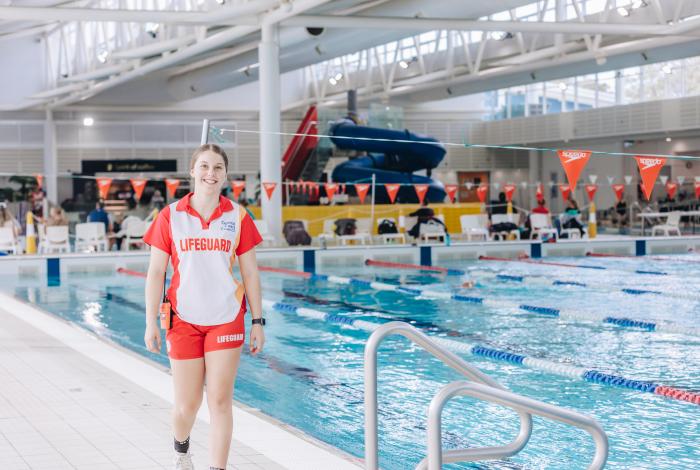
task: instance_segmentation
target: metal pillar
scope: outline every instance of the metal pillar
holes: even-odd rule
[[[281,110],[279,60],[279,33],[277,24],[263,24],[261,41],[258,49],[259,53],[260,115],[261,183],[278,183],[270,199],[261,187],[261,199],[262,217],[266,222],[271,234],[279,241],[281,235],[282,217],[281,152],[281,142],[279,133],[281,126]]]
[[[57,156],[56,127],[51,110],[47,110],[44,126],[44,140],[43,163],[43,187],[46,192],[46,196],[49,201],[54,204],[58,204],[57,172],[58,174]]]

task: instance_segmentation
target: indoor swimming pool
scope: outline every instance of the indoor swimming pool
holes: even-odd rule
[[[666,256],[639,258],[550,258],[548,263],[488,260],[443,265],[466,273],[450,275],[380,267],[340,268],[320,274],[371,281],[375,283],[318,277],[309,279],[282,273],[263,273],[263,297],[276,308],[266,308],[266,351],[255,359],[246,353],[240,367],[234,398],[355,456],[363,457],[363,349],[369,333],[352,325],[354,319],[378,324],[392,320],[406,321],[430,335],[475,346],[471,354],[459,354],[514,392],[591,415],[603,426],[610,440],[609,468],[662,469],[697,468],[700,456],[699,404],[651,392],[647,383],[700,394],[700,262],[697,255]],[[380,466],[389,469],[413,468],[426,454],[427,405],[440,387],[461,377],[402,337],[389,337],[380,349],[378,382]],[[0,278],[1,289],[165,365],[167,356],[149,354],[143,345],[144,285],[142,277],[116,273],[106,275],[64,274],[60,282],[47,283],[46,278]],[[532,438],[523,452],[509,460],[476,465],[452,464],[444,468],[583,468],[593,455],[593,443],[588,433],[535,417]],[[443,414],[443,448],[456,448],[505,444],[517,433],[518,416],[508,409],[463,397],[450,400]],[[561,364],[560,374],[531,367],[524,357]],[[298,315],[298,307],[336,315],[327,317]],[[405,286],[398,290],[381,290],[382,283]],[[596,371],[598,375],[575,376],[570,371]],[[474,288],[462,288],[466,280],[477,281]]]

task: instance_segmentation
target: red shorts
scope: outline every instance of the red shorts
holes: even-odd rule
[[[224,324],[208,326],[194,325],[183,320],[175,313],[172,318],[172,327],[166,332],[166,344],[169,357],[176,360],[182,360],[202,358],[206,352],[236,348],[241,347],[245,339],[245,333],[244,312],[239,312],[235,320]]]

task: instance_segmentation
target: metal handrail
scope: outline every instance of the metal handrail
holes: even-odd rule
[[[432,470],[440,470],[442,463],[465,461],[472,461],[482,458],[480,449],[464,449],[449,451],[443,455],[441,440],[441,413],[447,401],[458,395],[464,395],[509,407],[516,411],[530,413],[568,424],[584,430],[592,436],[595,444],[595,455],[587,470],[598,470],[604,468],[608,454],[608,442],[607,435],[599,424],[592,418],[586,415],[554,405],[549,404],[508,391],[472,382],[458,381],[449,384],[442,388],[429,404],[428,421],[428,455],[416,468]]]
[[[489,376],[451,352],[439,346],[419,330],[405,322],[389,322],[376,329],[367,341],[364,358],[365,364],[365,469],[378,470],[377,413],[377,350],[384,338],[392,334],[399,334],[419,345],[446,364],[471,380],[454,382],[443,387],[431,401],[428,414],[428,456],[417,465],[415,469],[439,470],[443,463],[467,461],[500,459],[514,455],[524,448],[530,438],[532,430],[532,413],[578,427],[588,432],[594,439],[596,451],[589,470],[597,470],[604,467],[608,453],[608,442],[606,434],[595,420],[583,414],[545,403],[510,392]],[[520,416],[520,431],[512,442],[503,446],[448,450],[443,452],[441,444],[441,414],[446,402],[456,395],[467,395],[512,408]]]
[[[372,333],[367,342],[364,355],[365,373],[365,385],[364,389],[365,407],[365,468],[369,470],[378,470],[377,389],[377,350],[382,340],[387,336],[394,334],[402,335],[420,346],[435,357],[472,381],[485,385],[491,388],[505,390],[502,385],[453,353],[437,345],[426,335],[407,323],[395,321],[382,325]],[[486,459],[500,459],[517,454],[527,443],[530,437],[532,429],[532,418],[529,413],[516,410],[520,418],[520,429],[518,434],[512,442],[503,446],[474,449],[469,449],[473,452],[478,451],[479,458]],[[447,451],[444,456],[447,460],[455,451]]]

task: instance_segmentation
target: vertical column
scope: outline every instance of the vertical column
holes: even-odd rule
[[[44,141],[43,164],[43,175],[44,177],[43,186],[46,192],[47,198],[52,204],[58,204],[57,183],[57,156],[56,129],[51,110],[47,110],[44,126]]]
[[[258,50],[259,54],[260,120],[261,182],[275,182],[277,186],[270,200],[262,187],[261,196],[262,217],[266,222],[271,234],[277,239],[281,238],[282,212],[281,203],[282,199],[281,172],[281,142],[280,137],[281,119],[279,57],[279,33],[277,24],[262,24],[262,37]]]

